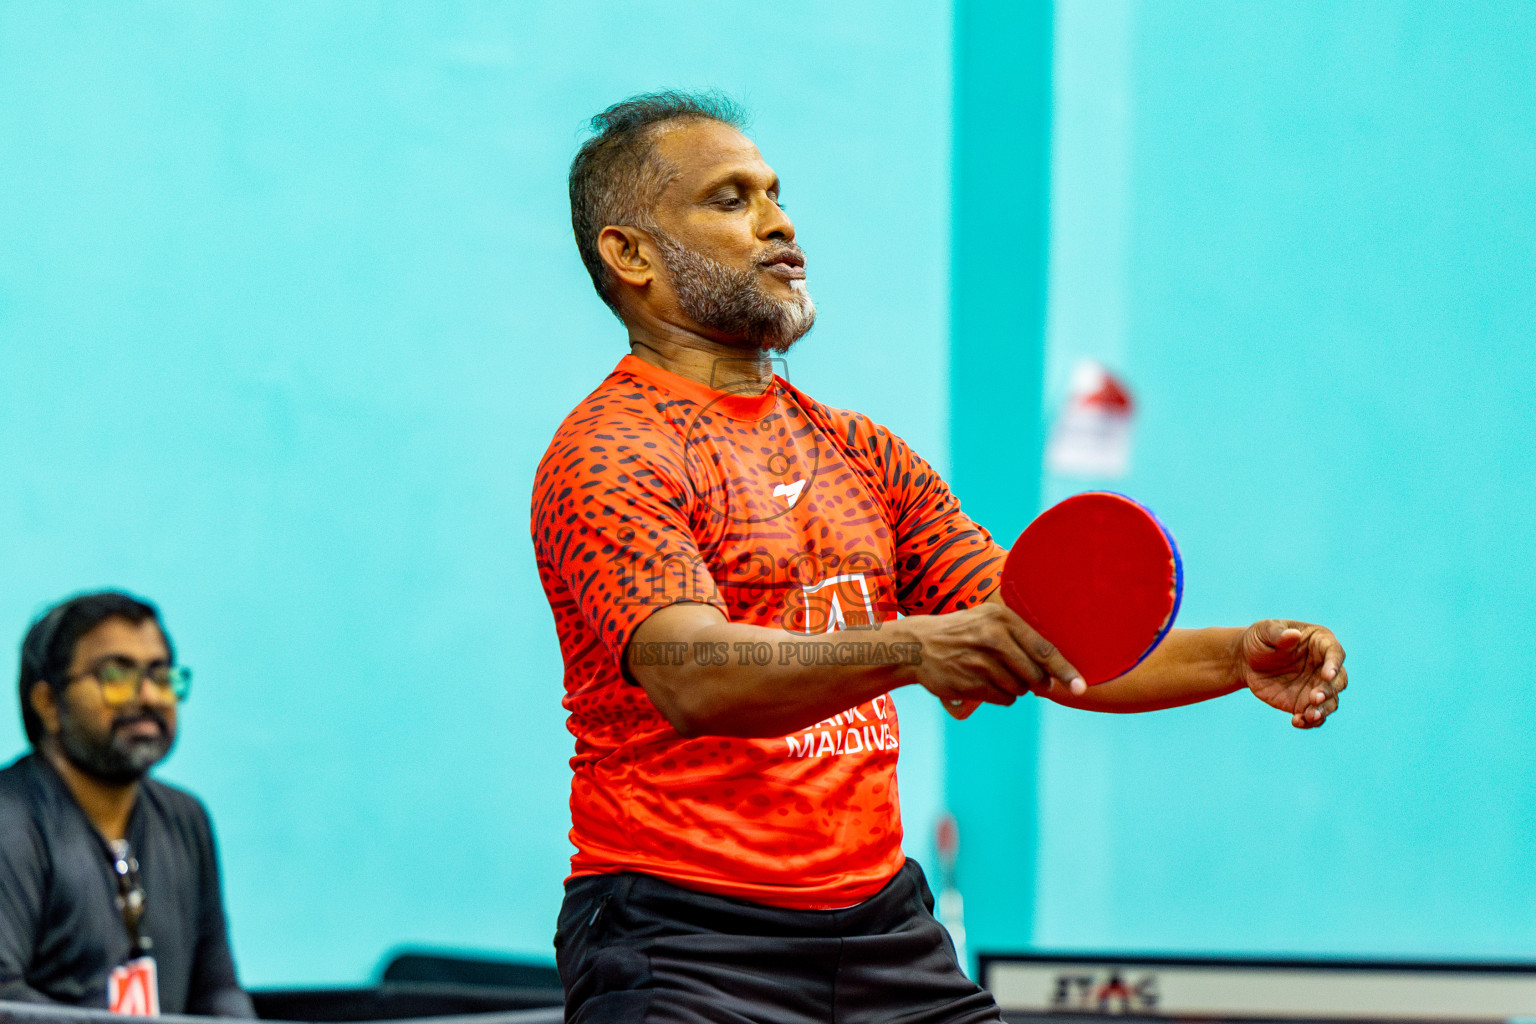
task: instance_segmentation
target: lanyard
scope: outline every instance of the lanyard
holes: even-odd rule
[[[134,959],[147,954],[152,947],[152,940],[147,936],[141,935],[139,927],[145,908],[146,896],[140,880],[138,863],[127,840],[121,839],[108,842],[111,858],[111,868],[116,879],[118,892],[115,902],[121,913],[124,926],[130,940],[129,959]]]

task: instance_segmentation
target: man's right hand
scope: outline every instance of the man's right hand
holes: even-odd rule
[[[900,627],[921,645],[921,661],[907,669],[911,679],[943,700],[947,709],[957,718],[964,718],[980,703],[1010,705],[1030,690],[1042,694],[1057,686],[1065,685],[1076,695],[1086,690],[1086,682],[1052,644],[1004,604],[988,601],[966,610],[937,615],[913,616],[900,619]]]

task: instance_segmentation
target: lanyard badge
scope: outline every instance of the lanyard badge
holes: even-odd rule
[[[108,1010],[114,1014],[140,1016],[159,1016],[158,987],[155,959],[150,956],[141,956],[113,969],[108,978]]]
[[[127,841],[119,839],[110,843],[111,865],[119,889],[116,899],[129,940],[129,960],[111,971],[108,979],[107,1004],[110,1012],[123,1015],[154,1016],[159,1015],[158,984],[155,960],[147,953],[152,945],[149,938],[141,934],[140,927],[146,900],[139,876],[139,866]]]

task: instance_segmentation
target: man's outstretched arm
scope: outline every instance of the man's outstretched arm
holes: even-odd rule
[[[1135,713],[1192,704],[1246,688],[1272,706],[1290,713],[1296,728],[1311,728],[1321,725],[1338,706],[1338,694],[1347,686],[1343,647],[1326,627],[1291,620],[1265,619],[1245,628],[1174,629],[1147,658],[1125,675],[1075,694],[1071,687],[1054,680],[1034,691],[1066,706],[1106,712]],[[986,602],[1001,604],[1000,591],[993,591]]]

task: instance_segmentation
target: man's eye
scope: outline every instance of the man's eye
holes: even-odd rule
[[[132,671],[131,667],[121,662],[115,661],[106,661],[99,667],[96,674],[101,682],[108,683],[120,682],[126,680]]]

